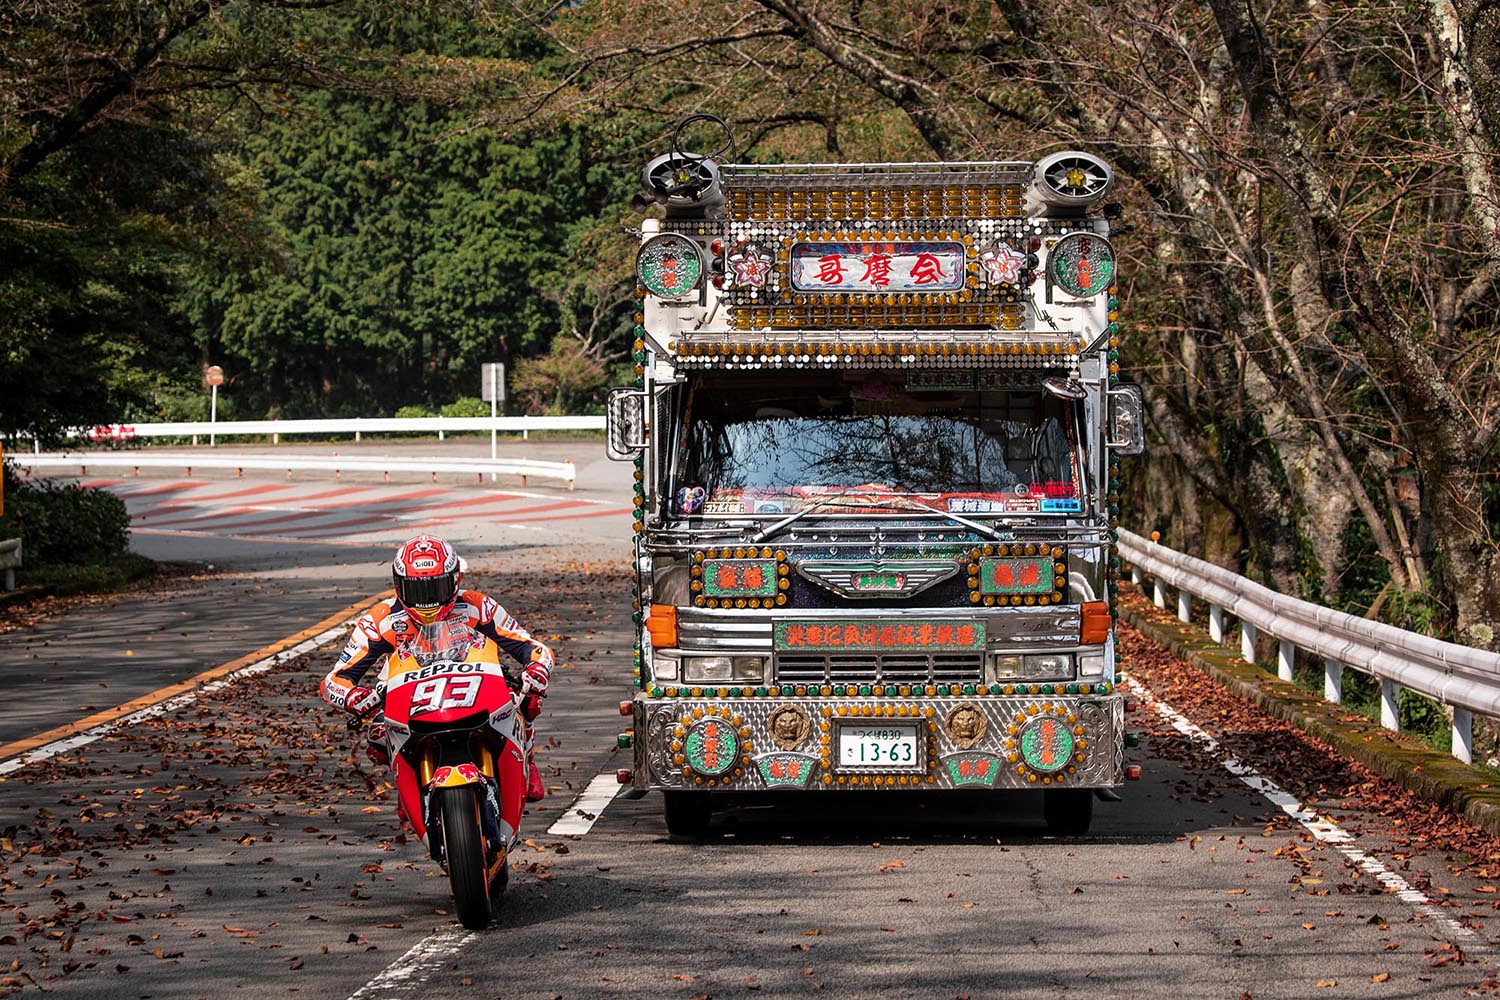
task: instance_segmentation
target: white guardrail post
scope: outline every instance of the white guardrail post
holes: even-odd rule
[[[1380,685],[1381,713],[1381,723],[1384,728],[1393,731],[1399,731],[1399,685],[1392,681],[1382,678]]]
[[[1277,662],[1279,679],[1291,683],[1294,679],[1294,672],[1296,653],[1296,647],[1294,643],[1283,639],[1278,642],[1278,657]]]
[[[3,569],[3,590],[8,591],[15,589],[15,581],[14,570],[22,566],[22,538],[0,540],[0,569]]]
[[[1326,658],[1324,664],[1324,699],[1337,705],[1342,703],[1342,686],[1343,664],[1336,659]]]
[[[1209,634],[1215,643],[1224,644],[1226,614],[1240,621],[1240,656],[1255,663],[1257,638],[1263,635],[1277,642],[1277,676],[1290,682],[1299,649],[1324,664],[1324,698],[1331,703],[1341,703],[1343,670],[1351,668],[1379,679],[1381,726],[1398,731],[1400,690],[1406,687],[1448,707],[1451,713],[1452,754],[1468,764],[1473,756],[1472,715],[1500,716],[1500,654],[1436,639],[1283,595],[1223,568],[1121,530],[1118,548],[1130,565],[1132,577],[1144,589],[1149,579],[1158,606],[1164,606],[1165,587],[1178,589],[1180,612],[1193,597],[1209,605]]]

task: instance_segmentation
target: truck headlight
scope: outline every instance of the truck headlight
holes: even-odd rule
[[[1102,677],[1104,674],[1105,660],[1103,651],[1085,653],[1080,655],[1078,661],[1079,677]]]
[[[1025,655],[1023,659],[1025,675],[1029,677],[1048,678],[1072,676],[1072,658],[1070,654],[1062,653]]]
[[[764,678],[764,658],[756,656],[692,656],[683,659],[684,682],[692,684],[720,683],[734,681],[758,681]]]
[[[677,680],[679,676],[680,662],[678,657],[654,653],[652,659],[652,678],[659,681],[673,682]]]
[[[996,680],[1019,677],[1023,675],[1023,657],[1019,655],[994,655],[991,659],[994,675]]]

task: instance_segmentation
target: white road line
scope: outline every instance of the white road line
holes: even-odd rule
[[[349,997],[349,1000],[398,1000],[416,994],[450,957],[472,941],[476,934],[456,928],[436,932],[421,941],[391,965]],[[614,772],[605,772],[595,776],[574,801],[566,813],[547,830],[548,835],[582,835],[588,832],[604,809],[618,794],[620,787]]]
[[[614,772],[604,772],[595,776],[560,818],[546,831],[550,835],[582,835],[588,832],[608,805],[622,788]]]
[[[1275,783],[1232,755],[1221,751],[1217,741],[1173,708],[1155,697],[1151,691],[1132,677],[1121,678],[1120,684],[1152,707],[1175,729],[1218,758],[1218,763],[1248,786],[1258,792],[1309,831],[1319,842],[1330,845],[1354,865],[1373,877],[1390,892],[1414,908],[1417,913],[1440,925],[1455,937],[1472,938],[1474,932],[1437,908],[1431,899],[1377,859],[1353,845],[1355,838],[1333,821],[1321,817]]]
[[[453,928],[436,932],[421,941],[367,984],[350,996],[349,1000],[397,1000],[414,995],[441,967],[445,961],[475,938],[475,933]],[[587,833],[609,802],[617,795],[620,788],[614,772],[605,772],[595,776],[570,806],[569,811],[548,829],[548,835],[583,834]]]
[[[0,775],[8,774],[30,764],[62,754],[95,741],[121,728],[193,703],[200,695],[216,691],[241,679],[263,673],[280,664],[344,636],[350,625],[346,621],[300,643],[205,684],[195,690],[175,696],[119,718],[57,741],[47,744],[0,762]]]
[[[387,968],[350,996],[349,1000],[396,1000],[416,994],[451,955],[472,941],[478,935],[460,928],[451,928],[436,932],[420,941]]]

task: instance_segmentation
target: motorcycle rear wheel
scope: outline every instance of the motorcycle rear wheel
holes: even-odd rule
[[[464,927],[477,930],[486,927],[491,922],[492,912],[485,862],[485,853],[478,802],[473,786],[439,789],[444,846],[450,884],[458,917]]]

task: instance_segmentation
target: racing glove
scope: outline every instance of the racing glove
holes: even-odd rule
[[[349,691],[346,698],[345,707],[352,714],[363,716],[379,706],[381,702],[381,695],[379,691],[356,686]]]
[[[524,668],[522,680],[522,694],[534,694],[539,697],[545,697],[549,680],[550,672],[547,666],[539,661],[533,661]]]

